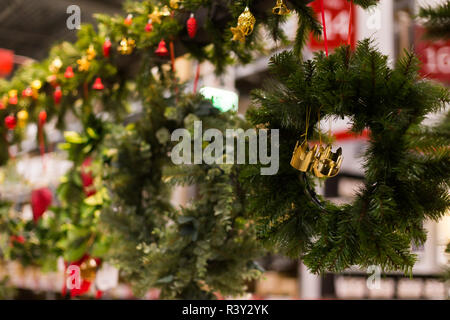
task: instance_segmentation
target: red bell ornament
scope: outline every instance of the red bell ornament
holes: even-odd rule
[[[45,110],[41,110],[43,111],[40,111],[39,116],[39,123],[41,126],[46,123],[47,118],[47,114]]]
[[[62,96],[62,91],[60,86],[56,87],[56,88],[54,92],[54,95],[53,96],[55,104],[59,104],[61,102]]]
[[[126,18],[124,19],[124,23],[126,26],[130,26],[132,24],[133,20],[133,16],[132,14],[128,14]]]
[[[64,72],[64,77],[68,79],[73,78],[74,76],[73,68],[70,66],[69,65],[66,69],[65,74]]]
[[[34,190],[33,189],[31,196],[31,203],[33,215],[33,219],[36,223],[39,220],[51,204],[53,199],[52,192],[47,188],[42,188]]]
[[[92,87],[95,90],[103,90],[104,88],[104,86],[100,77],[97,77]]]
[[[187,21],[186,26],[187,24],[187,31],[190,38],[194,38],[197,32],[198,26],[197,21],[195,18],[193,13],[191,13],[190,17]]]
[[[17,124],[17,121],[13,114],[8,116],[4,118],[6,119],[4,120],[6,127],[10,130],[14,130]]]
[[[169,52],[166,46],[166,42],[163,40],[161,40],[158,46],[158,47],[155,52],[158,56],[163,57],[168,55],[169,53]]]
[[[103,53],[104,57],[108,57],[110,56],[110,52],[111,50],[112,44],[109,38],[106,38],[106,39],[103,45]]]
[[[145,31],[147,32],[151,32],[153,30],[153,26],[152,21],[153,20],[149,19],[145,27]]]

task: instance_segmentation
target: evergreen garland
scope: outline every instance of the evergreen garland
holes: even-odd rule
[[[427,114],[442,109],[450,98],[447,89],[418,77],[419,61],[413,54],[407,53],[392,70],[387,66],[387,57],[378,52],[368,39],[359,43],[354,53],[345,45],[327,58],[323,53],[316,54],[313,60],[302,61],[292,52],[284,52],[272,58],[270,70],[276,80],[269,83],[267,89],[254,92],[255,107],[247,113],[249,121],[255,125],[264,124],[269,128],[280,128],[280,172],[274,176],[260,176],[255,167],[248,167],[241,177],[246,190],[249,190],[249,210],[259,220],[259,236],[292,256],[301,256],[305,264],[314,272],[339,272],[353,265],[363,266],[380,265],[386,270],[412,269],[416,257],[410,251],[411,243],[422,244],[427,237],[422,225],[425,219],[437,220],[443,216],[450,203],[448,192],[450,161],[449,140],[444,138],[438,141],[425,138],[416,131],[425,129],[420,125]],[[370,131],[370,144],[364,155],[365,185],[358,193],[355,201],[350,205],[338,206],[324,201],[325,210],[316,206],[309,198],[304,181],[299,178],[299,172],[292,168],[289,163],[295,143],[307,129],[318,137],[317,126],[319,119],[346,116],[350,118],[353,133],[360,133],[367,127]],[[311,107],[311,118],[307,127],[306,114]],[[309,176],[307,182],[314,185]]]
[[[447,2],[437,7],[426,7],[420,8],[419,17],[425,19],[424,25],[426,29],[426,37],[434,39],[450,38],[450,3],[448,0]]]

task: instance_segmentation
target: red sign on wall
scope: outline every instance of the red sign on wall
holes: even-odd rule
[[[8,75],[12,72],[14,65],[14,55],[13,51],[8,50],[4,49],[0,49],[0,77],[4,77]]]
[[[353,48],[355,46],[356,32],[356,7],[346,0],[323,0],[324,8],[326,27],[328,44],[328,48],[331,50],[348,42],[348,37],[350,14],[350,7],[352,6],[351,14],[352,18],[352,29],[350,37],[350,43]],[[310,48],[314,50],[324,50],[324,45],[323,37],[319,40],[315,39],[311,34],[310,39]],[[312,2],[311,6],[317,14],[318,21],[322,22],[321,7],[321,2],[316,0]]]
[[[450,40],[446,40],[432,41],[423,39],[424,29],[420,26],[415,26],[415,50],[417,55],[422,62],[423,63],[420,71],[423,76],[441,81],[450,84]]]

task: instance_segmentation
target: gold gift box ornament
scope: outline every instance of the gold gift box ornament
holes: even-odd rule
[[[319,149],[316,144],[312,149],[309,149],[307,139],[300,145],[297,141],[290,164],[291,166],[300,171],[305,172],[311,171],[316,177],[323,178],[330,178],[335,176],[339,173],[343,159],[342,154],[342,148],[339,148],[335,153],[331,152],[332,148],[330,144],[325,148],[321,145]]]

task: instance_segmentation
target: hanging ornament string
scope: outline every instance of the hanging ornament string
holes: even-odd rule
[[[323,28],[324,38],[324,43],[326,55],[328,58],[328,44],[327,37],[326,26],[325,13],[324,8],[324,4],[323,0],[320,0],[321,12]]]
[[[351,45],[352,27],[353,21],[353,0],[351,0],[350,6],[349,17],[349,21],[348,34],[347,43],[350,47]]]
[[[193,92],[196,93],[197,91],[198,84],[200,75],[200,60],[197,65],[195,79],[194,78]]]

